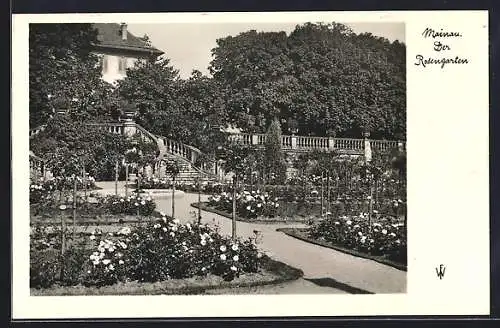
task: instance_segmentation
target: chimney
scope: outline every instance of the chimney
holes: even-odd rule
[[[122,22],[120,26],[121,28],[121,32],[122,40],[127,40],[127,24],[123,23]]]

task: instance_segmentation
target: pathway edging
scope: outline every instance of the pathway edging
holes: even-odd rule
[[[240,222],[260,224],[305,224],[306,222],[305,220],[299,221],[301,220],[252,220],[243,218],[239,216],[236,216],[236,220]],[[206,202],[201,202],[201,210],[217,214],[223,216],[227,218],[232,219],[232,215],[224,211],[208,206]],[[195,208],[199,208],[200,206],[198,202],[195,202],[190,205]]]
[[[333,244],[312,239],[301,235],[296,232],[296,230],[301,228],[288,228],[277,228],[276,231],[282,232],[290,236],[300,240],[320,246],[333,249],[350,255],[367,259],[386,265],[387,265],[402,271],[407,271],[407,266],[387,259],[386,258],[370,255],[338,246]],[[305,230],[304,228],[300,230]]]

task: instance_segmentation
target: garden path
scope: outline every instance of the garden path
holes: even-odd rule
[[[356,293],[406,293],[406,272],[391,267],[371,260],[357,257],[328,248],[308,243],[286,235],[275,229],[286,226],[290,228],[291,224],[265,224],[237,222],[237,235],[244,238],[255,237],[255,231],[259,231],[261,236],[258,246],[270,256],[275,259],[300,269],[304,272],[304,279],[296,283],[301,287],[296,289],[290,283],[291,293],[295,289],[299,293],[339,293],[343,292]],[[198,210],[189,205],[198,201],[198,195],[179,192],[175,198],[175,216],[182,222],[192,221],[196,218]],[[202,211],[202,223],[215,224],[219,226],[221,234],[231,234],[231,220],[213,213]],[[167,214],[171,214],[171,197],[167,196],[155,197],[157,204],[157,209]],[[100,192],[105,193],[114,192],[114,182],[97,183],[99,187],[104,188]],[[287,293],[287,287],[283,285],[283,289],[278,293]],[[208,195],[201,195],[201,201],[207,200]],[[294,224],[296,228],[304,225]]]

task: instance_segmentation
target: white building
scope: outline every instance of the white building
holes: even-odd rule
[[[108,23],[96,23],[92,25],[97,29],[98,33],[97,39],[98,43],[94,44],[94,51],[101,59],[102,73],[102,77],[105,81],[113,84],[126,76],[126,69],[133,66],[137,60],[155,60],[164,52],[148,44],[146,40],[135,36],[127,30],[127,25],[123,23],[122,24]]]

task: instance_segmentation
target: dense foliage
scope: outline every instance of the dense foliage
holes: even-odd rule
[[[53,112],[61,109],[70,111],[77,115],[83,116],[89,119],[108,113],[110,107],[112,90],[110,85],[101,80],[101,70],[98,56],[92,53],[92,43],[96,43],[97,31],[89,24],[63,23],[51,24],[53,23],[30,24],[29,31],[29,96],[30,126],[35,127],[47,122]]]
[[[217,40],[217,46],[213,51],[214,58],[210,67],[215,80],[219,82],[227,92],[227,109],[231,119],[239,126],[249,130],[256,129],[264,132],[270,121],[276,116],[284,123],[284,131],[290,131],[292,120],[298,120],[298,134],[303,135],[315,134],[324,136],[333,132],[338,136],[359,137],[364,130],[371,130],[373,138],[405,139],[406,126],[405,45],[397,41],[393,42],[368,34],[355,35],[347,26],[340,24],[317,24],[307,23],[299,26],[288,36],[283,32],[258,32],[254,30]]]

